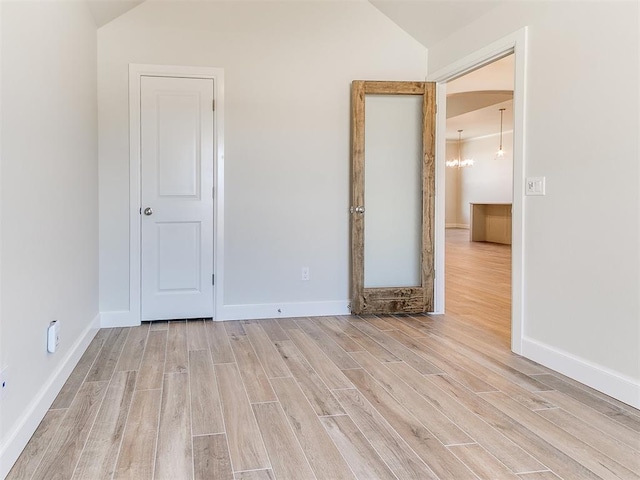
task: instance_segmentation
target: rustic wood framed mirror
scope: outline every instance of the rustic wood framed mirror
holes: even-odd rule
[[[435,188],[435,84],[424,82],[400,82],[352,81],[352,168],[351,239],[352,313],[357,314],[429,312],[433,310],[434,288],[434,212]]]

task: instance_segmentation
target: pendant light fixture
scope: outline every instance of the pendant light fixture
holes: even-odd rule
[[[455,167],[459,168],[463,167],[472,166],[474,163],[473,159],[468,159],[462,160],[461,155],[461,134],[463,130],[459,128],[458,133],[458,158],[453,160],[446,161],[446,166],[449,167],[455,168]]]
[[[505,153],[503,149],[503,117],[504,111],[507,109],[503,108],[499,108],[500,114],[500,141],[499,150],[497,151],[496,158],[500,158],[504,157]]]

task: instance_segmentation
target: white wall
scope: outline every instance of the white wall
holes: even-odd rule
[[[501,158],[496,158],[496,154],[499,144],[499,136],[493,136],[473,139],[469,139],[462,144],[463,158],[471,158],[475,161],[473,167],[463,168],[459,176],[457,223],[468,226],[470,221],[470,203],[512,203],[513,165],[513,132],[504,132],[503,137],[503,147],[505,151],[505,156]]]
[[[127,64],[140,63],[223,67],[225,71],[225,305],[244,305],[339,301],[345,308],[349,294],[349,246],[350,82],[355,79],[425,80],[427,50],[366,2],[147,2],[98,30],[98,73],[100,116],[100,303],[102,312],[127,310],[129,294],[129,255],[128,206],[129,170]],[[300,282],[300,267],[310,266],[311,281]]]
[[[496,154],[499,144],[499,136],[495,135],[464,140],[461,144],[462,159],[474,159],[474,165],[470,167],[446,169],[446,221],[447,225],[462,228],[468,228],[470,220],[470,203],[512,203],[513,193],[513,132],[503,132],[503,147],[505,151],[505,156],[501,158],[496,158]],[[447,142],[447,160],[457,158],[457,142]]]
[[[1,323],[0,366],[7,368],[7,391],[0,408],[0,477],[4,476],[41,419],[95,331],[98,309],[97,137],[96,29],[84,2],[2,2],[2,157],[1,214],[2,218]],[[46,327],[55,318],[62,323],[59,351],[48,355],[46,348]]]
[[[525,172],[529,176],[547,176],[547,196],[525,198],[524,349],[526,354],[636,405],[640,405],[640,281],[638,104],[639,65],[638,2],[550,2],[528,1],[506,3],[429,49],[429,71],[434,72],[524,26],[529,26],[527,89]]]

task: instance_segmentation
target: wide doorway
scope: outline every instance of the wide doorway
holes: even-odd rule
[[[447,83],[445,238],[445,297],[446,313],[478,326],[495,336],[502,345],[509,346],[511,339],[511,293],[512,257],[511,253],[513,186],[513,119],[514,55],[511,54]]]

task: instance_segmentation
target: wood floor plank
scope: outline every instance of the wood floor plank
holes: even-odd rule
[[[73,475],[73,479],[84,479],[88,480],[111,479],[116,467],[116,463],[121,442],[124,433],[125,425],[134,391],[136,379],[136,371],[124,371],[115,374],[109,386],[77,466]]]
[[[169,326],[169,322],[166,320],[157,320],[159,321],[146,322],[150,324],[149,325],[150,331],[157,331],[168,330]]]
[[[288,331],[292,329],[297,330],[301,329],[300,328],[296,322],[296,318],[280,318],[276,320],[278,324],[288,335]]]
[[[237,366],[233,364],[216,364],[215,371],[222,402],[223,413],[232,464],[235,471],[254,470],[271,468],[265,448]]]
[[[555,409],[543,410],[536,412],[541,416],[562,429],[577,439],[581,439],[610,458],[637,474],[640,474],[640,453],[617,439],[606,434],[584,421],[572,415],[561,409]],[[640,442],[640,435],[637,440]]]
[[[235,480],[274,480],[276,478],[271,469],[262,469],[260,470],[245,471],[239,472],[235,472]]]
[[[424,336],[431,332],[429,329],[423,327],[423,324],[416,322],[412,322],[408,319],[412,318],[396,315],[390,315],[380,316],[389,326],[404,333],[411,337]]]
[[[113,480],[149,480],[153,478],[161,400],[161,389],[156,390],[144,390],[135,392],[132,401],[130,412],[127,420],[123,439]],[[150,336],[153,332],[166,333],[166,331],[156,331],[150,332]]]
[[[547,467],[556,473],[562,478],[567,478],[585,480],[595,480],[601,478],[580,463],[543,439],[482,398],[468,390],[451,378],[446,376],[431,376],[425,379],[455,398],[489,424],[515,443],[523,448]]]
[[[427,337],[434,340],[443,348],[453,348],[479,366],[500,375],[509,381],[531,392],[538,392],[552,389],[548,386],[538,381],[533,377],[524,374],[519,371],[493,359],[484,353],[460,343],[438,333],[431,333]]]
[[[109,382],[89,382],[82,385],[67,411],[63,421],[57,430],[46,452],[34,474],[34,478],[41,479],[71,478],[103,399]]]
[[[561,392],[555,391],[550,391],[539,394],[566,411],[572,414],[606,434],[611,436],[624,443],[635,450],[640,452],[640,436],[633,430],[617,422],[610,417],[598,412],[579,401]]]
[[[405,408],[410,412],[437,438],[445,445],[472,443],[473,439],[469,436],[423,397],[408,385],[384,365],[376,360],[366,352],[359,352],[353,354],[358,363],[379,383]]]
[[[253,408],[271,463],[273,471],[278,479],[304,480],[309,479],[316,479],[289,424],[283,411],[278,402],[253,404]]]
[[[66,413],[67,409],[59,409],[48,411],[7,476],[5,480],[18,480],[31,479],[57,431]]]
[[[140,367],[141,362],[149,331],[149,323],[143,323],[139,326],[133,327],[129,329],[127,338],[121,354],[115,369],[117,372],[122,371],[137,371]]]
[[[246,321],[227,321],[223,323],[223,324],[226,331],[229,336],[233,335],[240,336],[246,335],[246,333],[243,326],[249,323]]]
[[[195,320],[187,320],[187,343],[189,351],[202,350],[209,350],[207,339],[205,324],[205,320],[199,319]]]
[[[166,352],[166,361],[164,367],[164,373],[184,373],[188,371],[188,355],[187,332],[187,321],[170,321],[168,329],[168,336]]]
[[[193,457],[191,431],[191,424],[189,400],[189,373],[171,373],[164,375],[156,457],[154,478],[160,480],[188,479],[193,477]]]
[[[420,330],[424,336],[434,332],[444,335],[474,349],[484,352],[488,356],[526,375],[538,373],[546,373],[546,368],[514,353],[498,344],[493,337],[487,338],[480,322],[473,329],[453,319],[449,320],[448,315],[437,315],[448,319],[441,324],[434,321],[436,315],[409,315],[407,316],[395,316],[398,320]],[[509,317],[504,321],[509,322]]]
[[[382,346],[423,374],[439,374],[443,371],[430,362],[415,353],[390,336],[385,332],[380,331],[371,325],[370,323],[359,318],[355,318],[350,320],[352,324],[365,333]]]
[[[519,474],[518,477],[522,480],[562,480],[556,475],[550,471],[545,471],[541,472],[535,472]]]
[[[394,362],[403,361],[398,357],[390,352],[363,332],[355,327],[342,316],[330,317],[323,323],[323,327],[331,328],[335,331],[345,335],[357,343],[379,360],[385,362]],[[361,351],[362,349],[357,350]]]
[[[451,376],[468,388],[474,392],[479,393],[479,392],[496,391],[496,387],[479,378],[464,368],[448,356],[437,352],[429,348],[428,343],[424,343],[424,337],[417,337],[411,338],[404,333],[399,331],[390,331],[388,334],[418,355],[423,357],[442,370],[442,372]]]
[[[284,377],[271,380],[282,407],[308,461],[314,473],[319,480],[329,480],[354,478],[349,467],[322,425],[319,419],[307,401],[302,391],[292,377]]]
[[[227,444],[226,435],[222,434],[216,434],[193,437],[194,473],[194,480],[234,480]]]
[[[281,356],[307,398],[317,415],[335,415],[344,414],[343,409],[322,380],[312,367],[305,359],[291,340],[285,340],[274,343]]]
[[[611,404],[620,409],[636,417],[640,416],[640,409],[634,407],[586,385],[551,369],[540,366],[545,369],[544,373],[552,375],[557,378],[557,380],[563,383],[576,388],[585,392],[592,397],[601,400],[607,404]],[[537,377],[538,373],[531,376]]]
[[[87,375],[85,381],[109,381],[114,371],[125,343],[128,333],[128,329],[124,328],[114,328],[110,330],[109,336],[106,341]]]
[[[109,329],[100,329],[97,333],[81,357],[78,363],[67,380],[51,406],[50,409],[64,409],[70,406],[76,394],[79,390],[101,349],[109,335]]]
[[[383,318],[373,315],[370,316],[362,317],[365,321],[379,330],[384,331],[392,330],[394,328],[386,322]]]
[[[341,416],[323,417],[321,420],[325,428],[344,457],[357,478],[362,479],[395,479],[397,478],[381,458],[359,429],[347,415],[339,415]]]
[[[469,479],[475,479],[475,475],[463,464],[410,413],[406,410],[378,383],[364,370],[355,369],[344,371],[347,376],[364,396],[401,436],[438,477],[442,478]]]
[[[189,374],[190,378],[189,385],[190,391],[192,435],[207,435],[224,432],[224,424],[222,416],[222,409],[213,364],[208,350],[189,351]]]
[[[207,334],[208,343],[211,351],[212,359],[214,364],[223,363],[232,363],[235,361],[223,322],[211,321],[205,323],[205,327]]]
[[[245,335],[238,336],[232,333],[229,337],[238,367],[250,402],[264,402],[275,401],[276,397],[262,365],[254,350],[249,338]]]
[[[469,242],[469,230],[453,229],[446,229],[446,240],[445,259],[446,269],[445,282],[447,311],[462,320],[471,319],[469,323],[478,318],[483,318],[484,330],[493,333],[496,340],[502,342],[503,347],[508,348],[511,299],[510,279],[511,275],[511,246],[482,242]]]
[[[321,349],[300,329],[289,329],[288,333],[294,343],[303,355],[306,360],[330,389],[352,388],[352,384],[334,363],[330,361]]]
[[[341,369],[358,368],[358,365],[348,353],[344,350],[321,329],[316,325],[316,321],[307,318],[298,320],[296,321],[301,328],[320,348],[327,356],[332,361]]]
[[[167,330],[158,330],[156,331],[150,331],[140,367],[136,388],[137,390],[154,389],[159,389],[162,385],[166,349],[167,345]]]
[[[589,407],[613,419],[631,429],[640,432],[640,416],[630,412],[629,407],[620,405],[616,400],[598,392],[588,390],[586,386],[583,388],[567,382],[554,375],[546,374],[541,375],[534,375],[533,377],[553,389],[562,392]]]
[[[379,455],[398,478],[434,479],[438,478],[433,472],[416,454],[382,416],[360,392],[355,389],[337,390],[336,395],[348,413],[350,418]],[[351,465],[354,470],[363,467]]]
[[[477,444],[467,444],[469,445],[450,446],[448,449],[482,480],[516,480],[519,478],[513,473],[503,464],[479,445]]]
[[[460,350],[452,350],[450,346],[445,346],[442,342],[431,339],[427,342],[419,341],[433,351],[435,351],[448,358],[464,369],[483,381],[495,387],[499,390],[507,394],[528,408],[533,410],[556,407],[538,395],[528,390],[513,382],[509,379],[479,364],[465,356]]]
[[[272,378],[292,376],[288,369],[266,333],[260,326],[256,324],[245,325],[244,329],[268,377]]]
[[[264,330],[267,334],[269,338],[272,342],[279,341],[288,340],[289,338],[287,334],[278,323],[276,319],[264,319],[259,321],[260,325]]]
[[[480,417],[464,406],[434,384],[428,381],[416,371],[404,363],[390,364],[389,368],[393,371],[410,386],[424,397],[450,419],[465,430],[472,438],[508,467],[513,473],[536,471],[545,469],[544,465],[535,459],[528,453],[497,430],[493,428]]]
[[[480,395],[493,405],[554,447],[563,452],[602,478],[630,479],[640,480],[640,476],[621,465],[583,441],[574,437],[559,427],[553,424],[537,413],[529,410],[502,392],[493,392]]]
[[[332,323],[338,320],[334,317],[322,317],[324,318],[314,319],[314,323],[337,344],[346,352],[363,351],[364,349],[362,345],[361,345],[351,338],[338,328],[336,328],[336,323]]]

